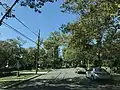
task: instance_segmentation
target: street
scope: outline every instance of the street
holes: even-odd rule
[[[50,72],[44,75],[42,75],[38,77],[27,82],[21,84],[17,86],[13,87],[10,89],[8,90],[120,90],[120,86],[115,83],[112,81],[92,81],[89,79],[87,79],[85,74],[77,74],[75,73],[75,69],[73,68],[69,68],[71,69],[57,69]]]

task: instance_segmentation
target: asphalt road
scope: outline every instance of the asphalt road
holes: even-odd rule
[[[85,74],[77,74],[75,73],[75,69],[73,68],[69,68],[71,69],[57,69],[50,72],[44,75],[38,77],[34,79],[27,82],[21,84],[10,89],[8,90],[120,90],[120,86],[118,85],[116,84],[119,84],[113,81],[91,81],[91,80],[86,78]]]

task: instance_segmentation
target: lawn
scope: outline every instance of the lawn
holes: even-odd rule
[[[36,75],[35,72],[35,70],[23,70],[21,71],[20,72],[20,76],[19,77],[15,76],[9,76],[0,78],[0,87],[2,87],[10,85],[24,80],[34,76]],[[50,70],[46,69],[38,69],[38,74],[46,74],[43,72],[47,72]],[[16,72],[18,71],[13,71]],[[42,72],[44,73],[39,73]]]
[[[12,76],[4,77],[0,78],[0,87],[8,86],[9,85],[22,81],[31,77],[35,76],[35,73],[34,75],[32,74],[24,74],[26,75],[23,74],[18,77],[16,76]]]

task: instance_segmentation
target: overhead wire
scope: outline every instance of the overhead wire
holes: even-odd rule
[[[26,25],[18,18],[14,15],[12,16],[25,27],[35,35],[38,36],[35,32],[34,32]]]
[[[34,32],[26,25],[18,18],[14,15],[12,14],[11,18],[12,17],[13,17],[20,23],[25,27],[31,32],[35,35],[38,36],[35,32]],[[5,5],[1,3],[0,5],[6,10],[6,7],[3,6]]]
[[[4,4],[0,4],[2,7],[3,8],[6,10],[6,8],[2,5]]]
[[[28,36],[25,35],[19,31],[8,24],[4,22],[3,23],[4,25],[9,28],[13,30],[21,35],[30,41],[36,44],[36,42],[28,37]]]
[[[4,25],[9,28],[13,30],[21,35],[32,42],[36,44],[36,42],[25,35],[19,31],[8,24],[4,22],[3,23]],[[12,13],[11,17],[13,17],[25,27],[35,35],[38,36],[35,32],[34,32],[26,25],[18,18],[14,15]],[[3,6],[3,4],[0,5],[6,10],[6,7]],[[40,45],[40,47],[41,47],[41,46]]]

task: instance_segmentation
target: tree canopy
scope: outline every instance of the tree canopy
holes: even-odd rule
[[[75,55],[78,55],[78,59],[84,59],[86,60],[95,59],[100,61],[101,59],[103,60],[110,56],[110,51],[111,53],[114,49],[116,52],[115,48],[119,49],[119,45],[115,43],[120,43],[119,35],[119,23],[116,23],[115,18],[118,17],[119,17],[119,12],[120,14],[119,7],[120,3],[119,0],[110,1],[108,0],[66,0],[62,5],[61,7],[63,12],[67,12],[75,14],[78,14],[80,18],[75,22],[73,23],[68,23],[67,25],[63,25],[62,30],[64,32],[71,33],[71,36],[69,40],[68,50],[65,50],[66,52],[71,51],[72,51],[73,52],[69,52],[68,55],[70,54],[72,58],[72,56],[70,53],[74,53],[75,51],[78,52],[74,55],[74,59],[75,59]],[[112,46],[113,44],[112,43],[117,46]],[[108,55],[104,56],[106,52],[106,54]],[[111,55],[111,59],[112,57],[114,55]],[[108,44],[109,48],[107,46]],[[109,55],[108,53],[109,51]],[[71,47],[71,50],[70,49]],[[117,59],[117,56],[116,57]],[[99,58],[96,58],[97,57]],[[114,58],[115,60],[115,57]]]

